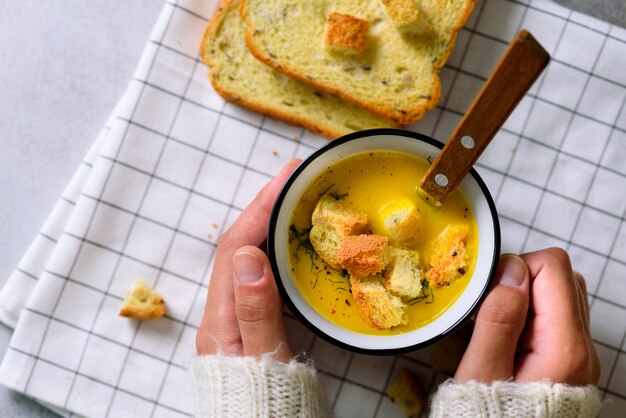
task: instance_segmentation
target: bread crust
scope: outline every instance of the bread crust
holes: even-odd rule
[[[445,65],[453,51],[454,46],[456,42],[458,36],[458,32],[462,29],[473,10],[477,0],[469,0],[464,3],[462,13],[460,13],[452,29],[451,39],[449,44],[450,46],[445,52],[440,55],[440,59],[435,63],[435,68],[440,69]]]
[[[244,35],[246,44],[250,52],[260,61],[289,76],[309,84],[317,88],[338,96],[345,100],[401,125],[409,125],[421,119],[426,111],[436,107],[441,97],[441,83],[438,72],[445,63],[452,52],[458,32],[473,10],[476,0],[467,0],[452,30],[451,37],[447,50],[442,53],[433,65],[433,69],[437,74],[434,80],[429,93],[421,98],[425,100],[415,104],[414,108],[404,109],[400,112],[392,107],[360,97],[355,97],[339,87],[319,81],[298,70],[297,68],[281,62],[264,53],[254,41],[253,34],[257,29],[248,14],[248,0],[242,0],[240,6],[241,17],[247,25]]]
[[[257,103],[259,102],[252,101],[235,94],[233,94],[221,88],[214,80],[214,74],[209,73],[209,78],[215,90],[224,98],[229,101],[236,103],[256,112],[266,115],[273,118],[281,120],[292,125],[304,127],[315,134],[319,135],[331,140],[333,140],[345,134],[316,123],[310,119],[298,117],[293,115],[282,112],[274,108]]]
[[[138,309],[134,307],[124,307],[120,310],[119,315],[125,317],[129,317],[134,319],[143,320],[148,320],[158,318],[164,316],[164,305],[159,305],[154,307],[146,309]]]
[[[209,37],[218,31],[224,20],[228,11],[234,7],[235,0],[221,0],[219,7],[207,26],[204,32],[200,47],[200,55],[203,61],[210,67],[208,75],[209,80],[216,92],[226,100],[243,106],[254,111],[283,121],[290,124],[303,127],[318,135],[331,139],[338,138],[346,133],[331,128],[310,118],[302,117],[284,112],[273,107],[264,105],[258,102],[239,95],[222,88],[216,80],[216,75],[221,69],[219,63],[210,59],[205,50],[205,46]],[[395,127],[400,128],[404,126],[395,122]]]

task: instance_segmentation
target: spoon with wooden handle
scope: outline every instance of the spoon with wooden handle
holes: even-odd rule
[[[434,206],[439,206],[455,190],[528,90],[547,65],[550,59],[549,55],[527,30],[521,30],[512,41],[450,138],[422,179],[418,191],[421,197]]]

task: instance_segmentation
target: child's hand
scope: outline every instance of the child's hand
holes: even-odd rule
[[[472,338],[456,373],[455,380],[459,382],[474,380],[488,383],[497,380],[512,379],[519,382],[527,382],[545,380],[573,385],[597,384],[600,374],[600,364],[589,330],[589,309],[585,282],[581,275],[573,271],[567,253],[560,249],[553,248],[526,254],[520,257],[508,254],[501,256],[495,284],[479,309]]]
[[[287,362],[292,355],[286,339],[282,317],[282,305],[267,257],[259,247],[266,241],[270,213],[280,189],[288,177],[301,160],[292,160],[258,195],[254,201],[245,209],[235,223],[220,238],[215,259],[204,316],[197,333],[196,342],[197,353],[201,355],[220,352],[227,355],[248,356],[258,356],[272,351],[274,359]]]

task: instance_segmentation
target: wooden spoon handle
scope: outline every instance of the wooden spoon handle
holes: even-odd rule
[[[547,65],[550,59],[549,55],[527,30],[521,30],[512,41],[452,135],[427,172],[421,182],[420,187],[439,202],[443,202],[462,180],[522,98]]]

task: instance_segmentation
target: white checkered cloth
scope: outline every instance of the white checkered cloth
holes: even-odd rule
[[[224,102],[209,86],[206,67],[198,60],[199,40],[217,1],[173,1],[165,5],[124,97],[35,240],[0,293],[0,320],[16,328],[0,369],[1,383],[65,411],[65,415],[124,417],[192,416],[192,394],[184,364],[194,351],[194,337],[203,310],[216,240],[260,189],[291,157],[305,157],[326,141],[298,128],[289,126]],[[504,251],[521,252],[556,245],[569,249],[574,265],[587,278],[591,301],[592,331],[604,367],[600,387],[608,402],[603,415],[618,417],[626,408],[626,36],[626,31],[544,0],[484,0],[478,4],[465,29],[460,32],[453,55],[441,74],[443,90],[440,105],[410,129],[446,140],[516,31],[528,28],[553,56],[553,61],[476,165],[492,192],[501,216]],[[398,357],[369,357],[344,351],[317,339],[288,314],[285,322],[295,347],[313,353],[336,417],[366,416],[399,417],[403,412],[382,393],[401,368],[413,369],[427,390],[446,378],[428,368],[428,349]],[[124,294],[139,276],[165,296],[168,310],[164,319],[139,323],[117,315]]]

